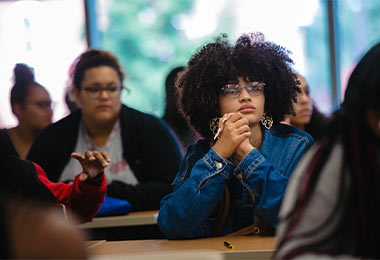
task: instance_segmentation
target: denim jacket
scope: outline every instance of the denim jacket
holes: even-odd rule
[[[204,139],[197,142],[189,147],[175,179],[172,184],[174,191],[162,198],[158,220],[158,225],[163,234],[169,239],[184,239],[211,236],[216,219],[216,209],[223,194],[224,189],[227,184],[230,192],[230,208],[227,221],[220,234],[224,235],[238,230],[253,223],[254,213],[262,220],[274,227],[277,225],[277,217],[289,178],[293,170],[305,152],[314,142],[313,138],[308,134],[288,125],[278,124],[267,130],[263,128],[263,141],[260,151],[253,149],[236,165],[230,161],[219,156],[214,149],[209,147],[209,141]],[[253,202],[249,190],[256,196]]]

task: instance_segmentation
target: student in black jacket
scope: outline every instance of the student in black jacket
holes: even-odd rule
[[[158,118],[138,111],[123,105],[120,100],[121,91],[123,87],[124,74],[118,60],[111,53],[100,50],[88,50],[77,58],[72,76],[73,93],[80,108],[66,117],[44,129],[37,137],[27,157],[31,161],[38,163],[45,171],[51,181],[69,181],[73,179],[71,171],[75,171],[79,165],[70,156],[72,152],[82,153],[88,150],[94,150],[107,152],[111,158],[111,162],[105,173],[108,185],[107,190],[107,195],[125,200],[130,202],[134,211],[159,209],[160,201],[162,197],[171,191],[171,184],[179,167],[181,156],[178,144],[166,126]]]

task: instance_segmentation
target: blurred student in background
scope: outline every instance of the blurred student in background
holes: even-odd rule
[[[52,102],[48,91],[34,80],[34,75],[31,69],[25,64],[16,64],[14,71],[14,85],[11,91],[10,100],[12,111],[18,120],[18,124],[16,127],[9,129],[0,129],[0,140],[4,146],[0,148],[7,151],[10,154],[16,155],[24,160],[37,134],[44,128],[52,122],[53,111],[52,108]]]
[[[71,220],[67,220],[56,207],[47,206],[46,204],[25,202],[14,198],[8,199],[1,195],[0,200],[0,259],[88,259],[88,253],[86,249],[87,246],[85,240],[88,239],[84,230],[79,229],[75,226],[76,222]]]
[[[323,114],[316,106],[313,102],[310,96],[310,90],[309,86],[304,77],[298,74],[298,81],[301,82],[299,86],[302,92],[302,93],[298,95],[297,100],[298,101],[293,104],[295,115],[291,115],[287,116],[284,122],[297,128],[304,131],[308,132],[314,139],[316,142],[322,136],[324,132],[328,122],[328,117]]]
[[[69,76],[67,82],[66,81],[66,86],[64,94],[64,98],[67,110],[68,110],[69,114],[77,109],[79,109],[79,107],[76,101],[73,90],[74,88],[72,84],[71,75],[73,75],[76,63],[75,59],[72,64],[70,66],[68,72]]]
[[[42,168],[31,162],[0,151],[0,162],[3,174],[0,184],[0,259],[83,259],[87,258],[85,239],[87,239],[85,231],[77,228],[76,225],[82,222],[90,221],[96,213],[104,199],[106,191],[106,183],[103,170],[110,160],[106,154],[95,152],[89,152],[84,155],[75,155],[84,169],[76,178],[73,184],[55,183],[48,180]],[[65,205],[65,207],[58,207],[57,203]]]
[[[181,156],[178,144],[168,128],[158,118],[138,111],[122,104],[120,99],[125,75],[119,62],[111,53],[101,50],[90,49],[79,56],[75,63],[71,79],[75,98],[79,108],[66,117],[44,129],[36,139],[27,158],[32,161],[37,163],[45,170],[48,177],[51,181],[69,181],[74,179],[74,173],[80,171],[80,165],[70,157],[72,152],[84,154],[87,150],[91,150],[107,152],[112,161],[105,172],[108,185],[107,190],[108,196],[128,201],[134,211],[159,209],[161,198],[172,190],[170,185],[179,167]]]
[[[380,42],[369,50],[359,62],[350,77],[341,109],[334,114],[326,132],[317,144],[313,146],[298,165],[289,183],[279,216],[279,224],[277,236],[278,249],[274,259],[380,259],[379,237],[380,229],[380,212],[378,208],[380,204],[380,78],[379,70],[380,66]]]
[[[167,76],[165,82],[166,100],[165,113],[163,119],[170,127],[173,131],[177,138],[181,146],[181,150],[183,154],[185,154],[187,146],[195,142],[199,138],[197,133],[193,128],[189,126],[186,120],[179,110],[178,105],[178,99],[179,97],[175,87],[175,81],[179,72],[183,71],[185,67],[179,66],[172,69]]]
[[[3,195],[9,195],[6,197],[20,199],[23,201],[33,201],[37,199],[39,201],[50,202],[53,206],[60,203],[63,204],[68,208],[84,222],[92,219],[98,211],[105,197],[107,184],[104,175],[104,168],[107,167],[110,161],[107,154],[94,151],[89,151],[84,154],[73,154],[72,157],[79,161],[81,167],[80,171],[76,172],[74,182],[69,184],[58,182],[53,182],[48,179],[45,172],[39,165],[27,160],[23,160],[13,155],[0,151],[0,164],[2,167],[3,176],[0,185],[0,190]]]

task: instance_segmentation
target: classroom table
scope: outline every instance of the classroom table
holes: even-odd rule
[[[271,259],[275,249],[275,237],[239,236],[221,237],[186,240],[168,240],[164,239],[148,240],[135,240],[107,242],[102,243],[97,246],[88,249],[91,260],[116,259],[166,259],[164,260],[177,259],[185,260],[188,259],[198,259],[202,258],[207,259]],[[225,240],[232,245],[232,249],[228,248],[224,245]]]
[[[151,239],[159,239],[164,238],[157,225],[157,220],[158,210],[154,210],[152,211],[146,211],[132,212],[126,215],[105,217],[95,217],[92,221],[78,225],[78,227],[86,230],[90,238],[96,240],[105,240],[109,241],[126,240]]]
[[[94,228],[103,228],[116,227],[131,226],[154,225],[157,223],[157,217],[159,210],[154,210],[152,211],[146,211],[132,212],[126,215],[119,216],[101,217],[96,217],[90,222],[85,223],[78,226],[78,227],[83,228],[89,229]]]

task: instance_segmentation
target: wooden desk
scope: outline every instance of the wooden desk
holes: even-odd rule
[[[188,240],[136,240],[124,241],[106,242],[88,250],[92,260],[111,259],[124,259],[128,256],[128,259],[163,259],[167,260],[172,259],[198,259],[204,255],[207,259],[271,259],[275,249],[275,237],[236,236],[234,237],[223,237]],[[229,249],[223,245],[226,240],[235,247],[233,249]]]
[[[96,228],[120,227],[127,226],[156,225],[157,219],[158,210],[154,211],[150,211],[132,212],[127,215],[120,216],[102,217],[95,218],[90,222],[85,223],[78,226],[78,227],[87,229]]]

